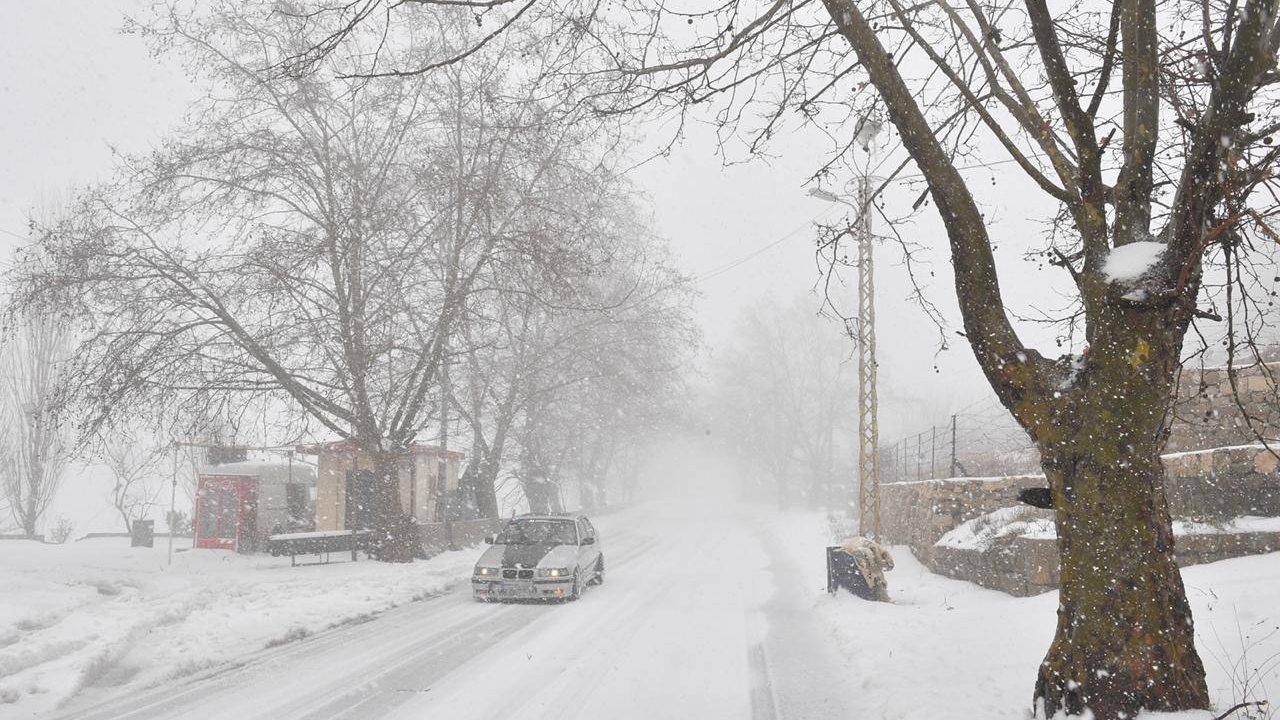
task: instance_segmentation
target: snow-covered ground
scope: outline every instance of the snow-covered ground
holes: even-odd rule
[[[0,717],[34,717],[45,714],[74,694],[99,695],[152,686],[236,660],[265,646],[300,639],[329,627],[362,619],[397,605],[444,592],[469,576],[473,552],[456,552],[404,567],[365,561],[291,567],[289,558],[238,555],[229,551],[193,550],[175,552],[172,566],[167,564],[167,540],[158,537],[155,549],[130,548],[128,538],[105,538],[55,545],[24,541],[0,541]],[[179,541],[184,550],[191,541]]]
[[[476,549],[402,567],[365,562],[294,568],[281,561],[209,552],[185,552],[166,570],[163,551],[132,551],[110,541],[67,546],[0,546],[1,622],[0,686],[18,693],[17,702],[0,706],[0,718],[40,716],[83,686],[56,714],[86,719],[166,718],[550,718],[795,719],[834,717],[873,720],[1026,720],[1035,670],[1053,633],[1056,593],[1018,599],[929,573],[903,548],[894,548],[898,568],[889,573],[892,605],[825,593],[824,547],[830,539],[823,515],[701,502],[685,506],[644,504],[598,520],[608,565],[607,581],[574,604],[475,604],[465,584],[448,589],[480,553]],[[1280,553],[1184,569],[1214,699],[1224,708],[1243,695],[1241,681],[1252,682],[1252,697],[1280,691]],[[326,629],[335,622],[397,605],[367,622]],[[445,594],[415,604],[406,601],[439,591]],[[298,641],[266,647],[289,636]]]
[[[853,717],[887,719],[983,718],[987,720],[1026,720],[1036,669],[1053,636],[1058,592],[1021,599],[931,573],[904,547],[894,547],[895,569],[887,573],[893,604],[868,603],[845,593],[832,597],[821,591],[811,591],[808,605],[838,642],[846,671],[858,678],[859,690]],[[1198,647],[1205,664],[1215,705],[1225,709],[1246,698],[1280,700],[1280,552],[1182,569],[1195,620]],[[825,570],[824,559],[808,551],[806,546],[827,541],[826,529],[813,517],[794,515],[771,524],[774,535],[791,539],[784,543],[808,577],[819,577]],[[1203,712],[1178,716],[1193,720],[1214,717]]]

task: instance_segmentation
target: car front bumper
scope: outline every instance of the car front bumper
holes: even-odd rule
[[[572,596],[573,578],[550,578],[517,580],[476,576],[471,579],[475,599],[484,600],[524,600],[566,598]]]

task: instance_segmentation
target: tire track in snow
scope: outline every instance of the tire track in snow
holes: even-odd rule
[[[294,643],[261,652],[242,661],[193,678],[184,685],[161,687],[150,693],[115,699],[65,717],[80,720],[131,720],[135,718],[208,718],[208,707],[216,707],[227,716],[284,718],[336,695],[347,694],[364,683],[332,682],[327,690],[288,688],[300,677],[322,677],[340,668],[339,681],[361,677],[383,658],[400,656],[417,645],[429,645],[491,618],[472,612],[471,604],[448,603],[456,594],[397,608],[372,621],[353,626],[346,626]],[[269,677],[281,681],[250,698],[244,692],[256,686],[269,685]],[[399,611],[412,608],[423,611],[425,617],[399,617],[412,614]],[[504,616],[521,609],[518,605],[499,609]]]
[[[851,703],[857,692],[852,686],[844,664],[815,613],[815,600],[821,596],[821,583],[824,578],[813,574],[819,567],[802,568],[781,549],[782,543],[764,522],[754,522],[755,534],[764,549],[773,586],[760,607],[761,639],[750,651],[753,667],[753,677],[760,679],[760,701],[757,706],[753,692],[753,720],[806,720],[824,717],[860,717]],[[824,553],[824,546],[812,548],[813,553]]]
[[[496,624],[488,613],[483,614],[475,625],[476,633],[456,631],[441,642],[416,648],[411,655],[389,664],[365,683],[374,691],[353,699],[347,694],[346,702],[333,704],[320,711],[303,715],[285,715],[306,720],[335,720],[339,718],[364,718],[383,717],[399,706],[431,691],[436,682],[456,672],[466,672],[479,656],[501,643],[510,641],[518,635],[539,632],[543,613],[551,621],[558,605],[531,603],[511,605],[495,604],[473,605],[483,610],[495,605],[500,608],[526,608],[540,611],[532,622],[521,613],[507,622]],[[651,540],[607,558],[607,567],[627,566],[631,560],[646,553],[656,542]],[[567,603],[561,609],[567,611],[576,603]],[[595,592],[593,587],[583,598]],[[462,602],[473,603],[469,598]]]
[[[478,604],[471,599],[469,583],[463,582],[460,589],[434,598],[394,608],[364,623],[334,628],[294,643],[260,651],[236,662],[184,678],[169,685],[124,697],[115,697],[65,715],[68,720],[140,720],[144,718],[207,718],[212,707],[217,715],[241,718],[320,718],[368,716],[363,710],[377,705],[386,712],[413,696],[414,689],[389,687],[397,676],[429,683],[457,670],[459,656],[476,657],[505,638],[536,623],[541,614],[557,611],[555,607],[541,604]],[[618,532],[615,541],[626,549],[606,555],[608,571],[648,552],[657,541],[630,532]],[[435,675],[419,672],[432,659],[447,658]],[[297,678],[322,678],[325,689],[306,688]]]
[[[752,644],[748,649],[748,666],[750,671],[751,687],[750,699],[751,703],[751,720],[774,720],[778,717],[777,702],[774,692],[773,682],[769,672],[765,649],[763,641]]]
[[[739,608],[749,608],[758,613],[763,557],[754,550],[755,537],[738,522],[698,512],[678,523],[665,518],[642,518],[658,540],[657,545],[613,577],[608,593],[586,596],[580,606],[522,630],[508,643],[474,659],[434,689],[406,704],[388,720],[408,720],[425,717],[464,718],[471,720],[535,720],[616,717],[682,718],[750,718],[750,676],[743,638],[759,637]]]

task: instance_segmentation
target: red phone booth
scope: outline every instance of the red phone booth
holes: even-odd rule
[[[251,476],[233,475],[199,474],[195,508],[195,520],[196,547],[212,549],[253,550],[257,539],[256,533],[258,478]]]

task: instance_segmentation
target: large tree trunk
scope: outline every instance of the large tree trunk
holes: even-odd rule
[[[1176,710],[1209,706],[1203,666],[1194,648],[1192,619],[1179,571],[1174,561],[1171,523],[1163,492],[1164,471],[1157,454],[1149,447],[1130,450],[1109,442],[1106,446],[1059,450],[1043,462],[1056,496],[1070,498],[1057,512],[1061,565],[1061,594],[1056,635],[1039,672],[1035,693],[1048,718],[1061,709],[1072,715],[1090,711],[1097,720],[1135,716],[1139,709]]]
[[[26,507],[21,513],[21,523],[24,536],[30,538],[36,537],[36,528],[38,515],[35,511],[34,507]]]
[[[367,451],[374,460],[375,469],[374,528],[368,546],[371,556],[378,560],[386,562],[412,562],[420,542],[416,522],[404,509],[401,498],[398,468],[398,455],[393,451],[375,449]]]
[[[495,460],[487,459],[482,470],[479,481],[475,487],[475,496],[478,512],[483,518],[496,518],[500,515],[496,494],[496,484],[499,467]]]
[[[492,456],[490,450],[480,450],[481,456],[475,459],[459,480],[459,484],[471,494],[475,501],[478,514],[485,518],[498,518],[498,510],[495,486],[499,469],[498,462]]]
[[[1174,555],[1174,538],[1164,490],[1165,471],[1159,456],[1167,437],[1167,411],[1180,344],[1181,333],[1157,315],[1123,313],[1097,334],[1084,370],[1064,389],[1038,434],[1043,466],[1053,492],[1060,552],[1061,590],[1056,636],[1039,671],[1034,697],[1047,718],[1062,710],[1069,714],[1091,713],[1098,720],[1133,718],[1139,710],[1180,710],[1209,707],[1203,665],[1195,649],[1192,617]]]
[[[502,455],[514,415],[515,396],[513,392],[502,407],[502,413],[496,423],[497,427],[492,442],[485,445],[485,453],[479,464],[474,490],[478,510],[482,517],[495,518],[499,516],[499,509],[496,494],[496,485],[501,466]]]

